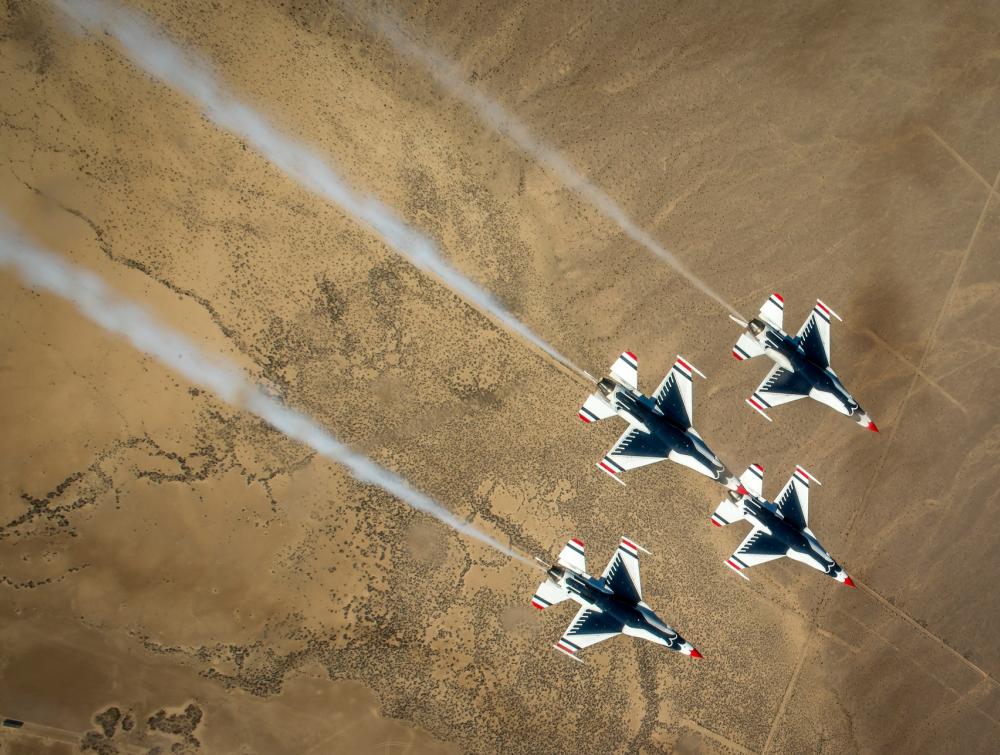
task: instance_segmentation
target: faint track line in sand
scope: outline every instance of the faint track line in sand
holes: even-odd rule
[[[951,304],[961,276],[965,269],[972,249],[978,236],[1000,179],[999,171],[983,206],[972,234],[946,294],[945,299],[931,328],[924,351],[917,367],[922,370],[933,348],[940,327]],[[869,503],[871,494],[888,458],[910,399],[914,393],[920,374],[916,373],[913,377],[899,410],[883,452],[876,465],[870,480],[862,496],[860,505],[850,520],[844,538],[848,541],[857,522],[864,514]]]
[[[861,580],[857,580],[857,585],[881,605],[916,629],[926,637],[942,647],[960,659],[966,665],[980,674],[983,678],[988,680],[1000,687],[1000,680],[968,659],[944,640],[930,631],[904,611],[895,606],[876,591]]]
[[[926,125],[922,128],[936,141],[962,166],[980,183],[992,194],[1000,198],[1000,193],[997,192],[996,184],[991,186],[989,182],[933,129],[930,125]]]
[[[813,626],[804,643],[798,660],[786,687],[782,700],[770,726],[768,737],[762,750],[763,755],[767,755],[772,745],[779,724],[782,719],[804,665],[804,661],[818,627]]]
[[[968,415],[967,409],[956,399],[952,396],[936,381],[924,372],[922,368],[914,364],[906,357],[880,336],[870,329],[866,327],[856,332],[869,337],[873,341],[898,359],[911,369],[928,384],[939,391],[941,395],[954,405],[965,414]]]
[[[758,755],[755,752],[701,725],[690,719],[680,719],[678,723],[682,726],[694,730],[703,736],[727,747],[733,748],[739,752],[748,755]]]
[[[959,695],[949,703],[940,707],[930,716],[911,730],[908,736],[899,743],[899,751],[906,752],[914,752],[917,748],[909,744],[914,740],[918,741],[925,732],[934,730],[938,725],[949,717],[965,711],[971,711],[980,714],[995,725],[1000,726],[1000,722],[990,716],[978,707],[972,697],[981,696],[984,690],[989,690],[988,686],[982,680],[967,691]]]

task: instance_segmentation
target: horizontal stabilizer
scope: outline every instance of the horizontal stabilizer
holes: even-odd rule
[[[762,497],[762,490],[764,470],[762,466],[758,464],[751,464],[747,469],[740,477],[740,482],[745,489],[751,494],[758,497]]]
[[[739,360],[746,360],[765,354],[764,349],[754,337],[748,333],[743,333],[739,338],[733,348],[732,353],[734,357]]]
[[[575,572],[582,574],[586,574],[586,568],[584,544],[581,540],[575,538],[569,540],[558,556],[557,563]]]
[[[548,579],[541,583],[532,598],[531,605],[540,610],[544,610],[550,606],[561,602],[569,598],[569,594],[560,586],[551,580]]]
[[[783,299],[780,294],[772,293],[768,300],[760,309],[760,318],[782,331],[783,328],[783,310],[784,306]]]
[[[743,512],[741,507],[728,498],[721,502],[712,515],[711,520],[715,526],[722,527],[740,520],[744,518]]]
[[[583,422],[588,423],[599,421],[616,415],[616,410],[601,396],[595,393],[590,395],[582,406],[579,411],[579,417]]]
[[[622,384],[635,391],[638,391],[638,364],[637,357],[631,352],[623,352],[616,362],[612,366],[611,371],[611,375]]]

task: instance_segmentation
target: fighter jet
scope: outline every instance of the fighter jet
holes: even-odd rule
[[[650,399],[638,391],[638,360],[632,352],[624,352],[611,368],[610,376],[599,381],[598,390],[588,398],[579,411],[579,418],[587,424],[617,415],[626,420],[628,427],[607,455],[595,465],[622,485],[620,476],[623,472],[667,459],[688,467],[735,490],[738,481],[705,443],[693,426],[692,389],[693,382],[692,373],[703,374],[680,356]]]
[[[808,497],[810,482],[820,482],[799,466],[779,494],[775,503],[764,499],[762,493],[763,467],[754,463],[741,475],[739,488],[720,503],[711,518],[713,525],[721,527],[745,519],[753,525],[752,530],[725,564],[745,579],[749,579],[743,572],[747,568],[786,556],[806,564],[851,587],[855,587],[853,581],[820,544],[808,526]]]
[[[701,654],[655,614],[642,599],[639,569],[638,551],[649,552],[622,536],[618,549],[598,580],[586,572],[584,545],[579,539],[571,539],[560,553],[556,564],[548,568],[546,580],[542,582],[531,600],[531,605],[540,610],[569,599],[579,603],[581,607],[560,640],[552,647],[579,662],[577,652],[619,634],[642,638],[695,658],[702,658]]]
[[[765,354],[776,364],[746,403],[771,422],[765,410],[808,396],[850,417],[863,427],[878,433],[876,425],[844,386],[830,365],[830,317],[841,318],[820,300],[794,338],[783,331],[783,298],[774,292],[761,309],[759,316],[747,323],[731,315],[731,319],[747,329],[739,338],[731,352],[736,359],[744,360]]]

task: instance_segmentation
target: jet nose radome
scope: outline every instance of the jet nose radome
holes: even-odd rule
[[[871,431],[875,432],[879,432],[878,428],[867,413],[862,413],[857,421],[859,425],[866,428]]]
[[[877,433],[879,431],[877,427],[874,422],[870,421],[869,421],[867,426],[869,430],[870,430]]]
[[[678,647],[673,648],[686,656],[687,655],[693,658],[703,658],[702,654],[690,642],[685,641]]]
[[[856,585],[849,575],[841,568],[837,566],[836,571],[832,576],[838,581],[849,587],[856,588]]]

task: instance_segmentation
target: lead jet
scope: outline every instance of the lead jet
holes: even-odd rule
[[[730,473],[693,427],[692,386],[692,373],[703,374],[679,356],[651,398],[638,391],[638,360],[632,352],[624,352],[612,366],[610,376],[598,381],[598,391],[589,396],[579,411],[579,418],[587,424],[617,415],[626,420],[628,427],[605,457],[595,465],[622,485],[620,475],[626,471],[667,459],[688,467],[733,489],[738,483],[736,477]]]
[[[649,552],[622,536],[618,549],[598,580],[586,572],[584,545],[579,539],[571,539],[560,553],[556,564],[547,569],[547,576],[532,597],[531,604],[540,611],[570,598],[582,606],[560,640],[552,647],[579,662],[577,653],[583,649],[620,634],[641,638],[695,658],[701,658],[699,651],[659,618],[642,599],[638,554],[639,550]]]
[[[878,433],[876,425],[844,386],[830,365],[830,318],[843,319],[819,300],[794,338],[783,331],[783,298],[774,292],[761,309],[758,317],[747,323],[733,316],[729,317],[747,329],[734,345],[732,353],[737,360],[744,360],[765,354],[776,364],[746,403],[768,420],[772,421],[765,410],[806,397],[810,397],[854,419],[859,425]]]
[[[713,525],[722,527],[744,519],[753,525],[751,531],[725,564],[746,580],[744,570],[782,557],[787,557],[812,567],[851,587],[855,587],[854,582],[820,544],[808,526],[808,498],[810,481],[820,483],[803,468],[798,466],[774,502],[767,501],[762,494],[763,467],[754,463],[741,475],[739,488],[718,506],[711,518]]]

